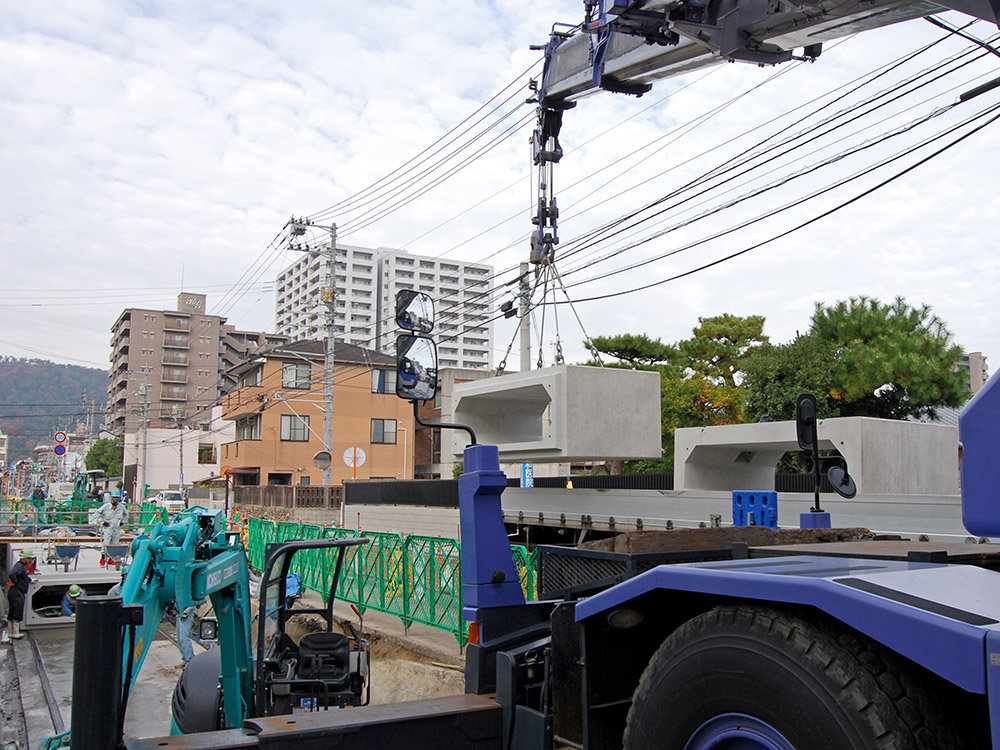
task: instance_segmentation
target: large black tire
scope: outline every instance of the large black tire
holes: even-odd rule
[[[731,746],[839,750],[955,748],[962,746],[940,715],[932,696],[908,671],[905,664],[884,649],[830,620],[814,621],[766,606],[720,606],[687,622],[667,637],[648,665],[635,692],[624,737],[625,750],[682,750],[686,747],[729,747],[721,738],[728,732],[745,742]]]

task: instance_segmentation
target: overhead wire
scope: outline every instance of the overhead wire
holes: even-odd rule
[[[724,163],[702,174],[654,201],[615,220],[608,222],[589,234],[582,243],[575,239],[570,243],[570,247],[562,251],[560,256],[564,259],[622,233],[620,226],[626,222],[634,219],[636,226],[696,198],[700,201],[704,200],[707,189],[715,189],[762,166],[769,165],[778,158],[773,156],[762,165],[753,165],[753,160],[769,154],[782,146],[798,141],[798,145],[789,148],[783,155],[808,143],[819,140],[845,124],[842,123],[818,134],[815,127],[810,127],[786,137],[766,150],[753,153],[755,149],[772,139],[767,138]],[[669,199],[681,197],[686,191],[688,196],[654,214],[639,219],[643,212],[659,206]],[[874,101],[903,86],[904,82],[891,89],[887,89],[872,97],[867,101]],[[743,169],[711,186],[710,180],[714,177],[721,178],[736,169]],[[862,104],[840,111],[839,116],[855,112]],[[568,270],[563,275],[571,275],[575,270]],[[886,106],[886,101],[874,108]],[[859,115],[845,122],[857,120]],[[710,183],[710,188],[706,188],[706,182]],[[587,267],[594,262],[587,261]],[[833,122],[832,117],[825,122]]]
[[[932,153],[873,186],[791,228],[762,241],[698,266],[687,271],[645,284],[614,292],[575,299],[577,303],[609,299],[642,291],[704,271],[786,237],[857,202],[906,175],[952,148],[1000,119],[1000,114],[992,114],[1000,111],[1000,104],[994,104],[983,112],[978,113],[915,146],[909,148],[874,166],[857,173],[835,184],[836,188],[852,181],[955,132],[958,128],[989,115],[994,115],[967,133],[961,135]],[[713,237],[728,233],[733,230],[727,230]],[[822,193],[830,191],[828,186]],[[558,302],[548,304],[563,304]]]

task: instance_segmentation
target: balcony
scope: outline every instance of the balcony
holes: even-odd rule
[[[190,322],[186,319],[172,319],[168,317],[164,320],[163,331],[180,331],[185,333],[190,331]]]
[[[160,394],[160,401],[178,401],[183,402],[187,400],[186,390],[182,388],[162,388]]]
[[[164,373],[161,378],[161,383],[171,383],[186,384],[188,381],[188,377],[186,373],[182,374],[170,374]]]
[[[182,349],[187,350],[189,347],[188,339],[186,335],[164,335],[163,347],[165,348]]]
[[[130,325],[127,323],[118,329],[113,330],[113,344],[116,344],[122,340],[130,337]]]
[[[187,355],[174,352],[164,352],[161,362],[163,365],[186,366],[189,364]]]

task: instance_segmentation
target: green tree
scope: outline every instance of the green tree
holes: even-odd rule
[[[117,439],[102,438],[94,442],[85,458],[85,465],[88,470],[102,469],[106,476],[113,477],[122,475],[123,453],[123,447],[121,441]]]
[[[687,360],[687,365],[696,373],[712,381],[735,388],[742,378],[742,363],[751,350],[768,341],[763,332],[765,318],[761,316],[741,317],[728,314],[705,318],[699,317],[699,325],[694,328],[692,338],[678,343],[677,348]]]
[[[951,341],[951,334],[929,306],[910,307],[901,296],[889,305],[865,296],[828,306],[817,303],[809,331],[784,346],[762,346],[746,361],[749,415],[768,414],[771,419],[793,419],[795,398],[800,391],[811,391],[817,395],[819,416],[866,416],[898,419],[934,415],[937,407],[962,405],[970,393],[956,366],[964,351]]]
[[[616,358],[625,366],[636,369],[659,369],[672,366],[673,361],[679,356],[676,348],[662,343],[659,339],[652,339],[645,335],[622,334],[617,336],[605,337],[594,337],[592,341],[593,347],[598,351]]]
[[[710,318],[700,318],[691,338],[670,346],[645,335],[626,334],[593,339],[595,348],[620,360],[615,366],[658,371],[661,377],[661,410],[662,454],[660,459],[626,462],[624,470],[630,473],[669,472],[673,470],[674,436],[676,428],[734,423],[742,420],[745,400],[744,391],[736,382],[742,371],[742,363],[748,351],[766,340],[762,332],[764,320],[760,315],[744,318],[727,314]]]

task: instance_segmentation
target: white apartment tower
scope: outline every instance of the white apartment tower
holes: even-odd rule
[[[394,319],[394,301],[397,290],[408,289],[426,292],[434,299],[438,322],[434,334],[439,350],[439,367],[490,368],[492,363],[492,328],[489,311],[492,266],[413,255],[401,250],[382,248],[375,249],[338,244],[335,254],[335,309],[334,332],[337,340],[392,354],[397,331]],[[326,306],[321,290],[328,286],[325,257],[314,253],[304,253],[296,261],[279,273],[276,282],[276,330],[294,340],[323,338],[324,328]]]

